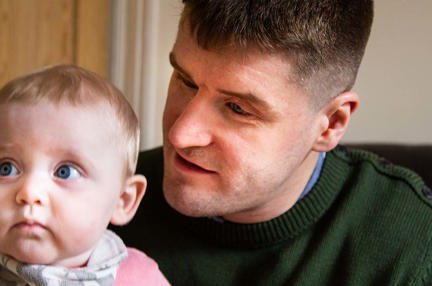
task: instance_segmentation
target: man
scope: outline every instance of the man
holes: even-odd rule
[[[337,147],[359,102],[357,94],[351,91],[369,35],[373,14],[372,0],[309,0],[240,1],[220,0],[208,1],[186,0],[176,40],[169,58],[174,70],[170,82],[163,120],[163,154],[161,148],[142,153],[138,170],[148,178],[149,188],[138,214],[129,226],[119,230],[128,244],[138,247],[156,259],[172,285],[428,285],[432,282],[432,244],[431,203],[424,193],[426,187],[421,179],[410,171],[390,165],[383,165],[374,154]]]

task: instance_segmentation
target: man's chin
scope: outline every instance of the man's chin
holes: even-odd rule
[[[167,203],[174,209],[178,212],[186,216],[193,217],[205,217],[212,216],[213,212],[208,207],[208,203],[205,203],[205,200],[197,200],[196,194],[190,194],[188,195],[183,192],[178,190],[172,191],[166,190],[164,187],[164,196]]]

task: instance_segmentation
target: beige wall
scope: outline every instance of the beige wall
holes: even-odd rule
[[[432,143],[432,92],[430,87],[432,82],[432,1],[428,0],[375,0],[375,19],[370,40],[355,88],[361,99],[360,106],[352,121],[351,128],[345,137],[346,141],[383,141],[417,143]]]
[[[110,68],[110,77],[116,86],[126,94],[138,115],[142,129],[141,140],[141,149],[147,149],[161,144],[162,140],[162,113],[165,101],[171,70],[168,59],[168,55],[175,38],[178,20],[182,5],[180,0],[130,0],[126,1],[112,0],[112,22]]]
[[[432,82],[432,7],[432,0],[375,0],[375,19],[371,37],[355,88],[361,99],[360,106],[353,118],[350,129],[343,139],[347,142],[393,142],[416,143],[432,143],[432,96],[429,86]],[[181,5],[179,0],[146,0],[146,3],[152,3],[157,6],[157,18],[152,14],[154,28],[156,31],[150,57],[156,66],[142,75],[146,79],[150,72],[156,87],[151,91],[144,92],[145,96],[154,97],[154,101],[151,105],[145,104],[144,108],[151,109],[153,120],[143,122],[145,143],[142,148],[148,148],[161,144],[161,119],[164,102],[171,69],[168,63],[168,55],[175,37],[178,17]]]

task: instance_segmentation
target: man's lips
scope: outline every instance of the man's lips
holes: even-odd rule
[[[210,173],[214,173],[216,172],[212,171],[200,166],[197,164],[186,159],[177,153],[176,154],[174,160],[174,162],[177,167],[182,170],[208,174]]]

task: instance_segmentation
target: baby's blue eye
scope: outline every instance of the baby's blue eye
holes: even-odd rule
[[[13,176],[18,174],[18,171],[16,167],[15,167],[13,163],[9,162],[4,162],[0,164],[0,176]]]
[[[59,178],[62,179],[75,179],[80,177],[81,175],[79,171],[74,167],[70,165],[61,165],[55,170],[54,175]]]

